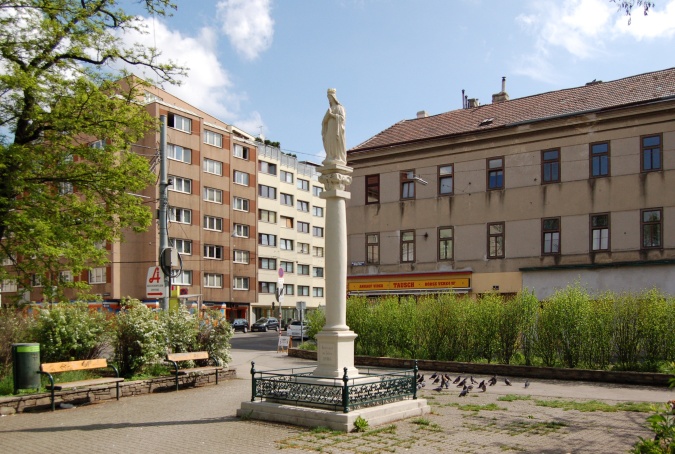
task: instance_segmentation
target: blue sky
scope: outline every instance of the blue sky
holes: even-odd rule
[[[280,142],[283,150],[297,154],[300,159],[320,162],[324,157],[320,133],[322,116],[327,108],[326,88],[337,88],[337,95],[347,112],[347,145],[351,148],[401,120],[414,118],[421,109],[432,115],[461,108],[461,91],[485,104],[490,103],[492,94],[501,91],[501,77],[506,76],[506,89],[511,99],[585,84],[595,79],[607,81],[675,66],[675,0],[659,0],[646,18],[639,9],[633,12],[632,23],[608,0],[233,0],[174,0],[179,7],[172,17],[148,19],[148,35],[124,37],[161,48],[164,56],[191,68],[180,87],[166,86],[167,90],[224,121],[257,136],[261,130],[267,139]]]

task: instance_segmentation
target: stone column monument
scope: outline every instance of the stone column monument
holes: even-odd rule
[[[345,121],[346,117],[344,108],[337,99],[335,89],[328,89],[329,106],[322,123],[322,135],[326,158],[318,170],[321,174],[319,181],[324,184],[325,189],[320,196],[326,200],[325,258],[326,264],[326,323],[322,331],[316,335],[318,346],[317,358],[318,364],[313,374],[318,377],[342,378],[346,366],[348,377],[353,378],[359,376],[358,371],[354,366],[354,339],[358,336],[346,325],[347,259],[347,241],[346,202],[351,196],[345,189],[351,182],[353,169],[346,165]]]

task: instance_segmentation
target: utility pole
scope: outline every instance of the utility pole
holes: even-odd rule
[[[159,212],[158,216],[159,226],[159,248],[158,255],[160,268],[162,269],[164,278],[165,295],[160,302],[160,309],[163,311],[168,311],[169,307],[171,263],[164,263],[166,256],[164,251],[169,248],[168,225],[168,188],[169,184],[167,174],[166,141],[166,115],[160,115],[160,145],[159,149],[160,159],[159,205]]]

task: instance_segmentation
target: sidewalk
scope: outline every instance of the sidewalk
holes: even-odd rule
[[[664,402],[675,397],[675,393],[667,389],[549,381],[532,381],[528,389],[523,388],[522,380],[512,379],[513,386],[507,386],[501,381],[485,393],[476,393],[460,399],[456,388],[439,392],[433,391],[430,382],[420,393],[420,398],[427,398],[434,411],[423,420],[397,422],[396,427],[368,434],[318,434],[302,428],[235,418],[235,413],[242,401],[248,401],[251,395],[250,362],[255,361],[257,370],[265,370],[307,366],[316,363],[272,351],[233,350],[230,367],[237,369],[238,379],[222,381],[219,385],[146,395],[66,410],[0,417],[0,453],[152,453],[183,452],[206,453],[265,453],[283,448],[284,453],[316,452],[320,447],[323,452],[394,452],[427,453],[431,452],[500,453],[506,450],[542,453],[609,453],[626,452],[639,436],[652,436],[645,426],[646,413],[623,412],[583,412],[538,406],[536,400],[564,399],[577,401],[596,399],[612,404],[621,401],[637,401]],[[526,400],[498,401],[498,396],[517,395]],[[481,411],[459,407],[470,403]]]

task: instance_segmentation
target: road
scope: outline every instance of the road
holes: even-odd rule
[[[274,331],[270,331],[266,332],[247,332],[249,333],[236,332],[231,340],[231,349],[252,350],[259,350],[264,351],[277,350],[279,334],[286,335],[285,331],[278,332]]]

